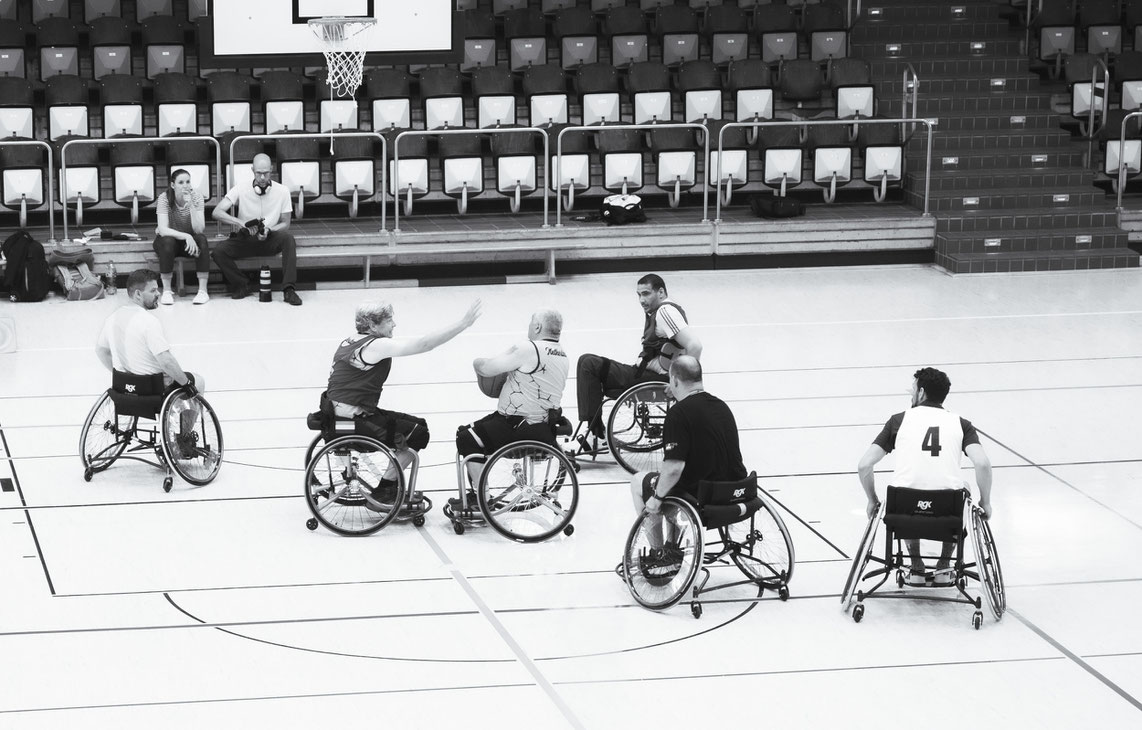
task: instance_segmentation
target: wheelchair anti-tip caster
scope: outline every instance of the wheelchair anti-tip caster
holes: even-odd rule
[[[169,493],[171,491],[173,483],[173,479],[168,475],[163,481],[162,487],[165,492]]]
[[[311,518],[306,521],[306,526],[308,530],[313,531],[317,529],[318,525],[318,521],[314,518]]]
[[[459,535],[463,535],[465,531],[465,527],[463,523],[457,521],[453,523],[453,527],[455,534]]]
[[[974,612],[972,619],[972,625],[974,629],[978,630],[981,628],[983,621],[983,612],[978,610]]]
[[[896,583],[898,588],[902,589],[905,584],[905,579],[902,571],[896,571]]]
[[[864,608],[863,604],[858,603],[853,609],[852,613],[852,617],[854,622],[858,623],[862,620],[864,613]]]
[[[778,595],[781,601],[788,601],[790,593],[789,592],[788,587],[783,585],[778,590]]]
[[[574,526],[569,524],[564,528],[563,533],[567,536],[571,536],[574,531]]]
[[[691,613],[695,619],[699,619],[703,613],[703,609],[700,603],[695,602],[691,604]]]
[[[412,520],[413,525],[416,527],[422,527],[425,523],[425,517],[422,515],[416,515]]]
[[[84,471],[84,475],[83,475],[85,482],[90,482],[92,479],[94,473],[92,467],[87,467]]]

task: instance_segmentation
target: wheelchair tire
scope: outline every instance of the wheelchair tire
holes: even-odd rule
[[[579,500],[579,488],[574,466],[565,454],[556,447],[537,441],[521,441],[505,445],[489,457],[482,470],[477,491],[478,504],[485,521],[504,537],[520,542],[538,542],[546,540],[570,528]]]
[[[645,608],[659,611],[673,606],[689,592],[703,561],[703,528],[697,511],[686,501],[673,497],[668,497],[662,502],[660,524],[664,545],[671,545],[676,551],[673,556],[655,555],[650,535],[651,515],[645,512],[639,515],[631,529],[625,545],[622,567],[623,576],[634,599]]]
[[[795,564],[795,553],[793,543],[786,525],[769,500],[762,497],[762,507],[751,518],[722,528],[724,541],[731,541],[740,547],[731,552],[731,558],[743,573],[760,586],[777,589],[787,586],[791,579]]]
[[[406,489],[404,475],[391,450],[375,439],[354,435],[347,435],[332,440],[320,448],[306,467],[304,479],[306,503],[315,519],[334,533],[347,536],[359,536],[371,534],[381,529],[397,518],[400,510],[396,507],[404,503]],[[379,503],[371,496],[372,489],[378,486],[384,474],[394,468],[397,475],[393,504],[390,509],[378,509]]]
[[[215,479],[221,468],[224,451],[223,439],[220,424],[210,404],[199,393],[191,397],[185,388],[177,388],[168,394],[163,403],[160,413],[160,421],[162,452],[168,464],[184,481],[197,486],[207,485]],[[183,414],[190,412],[191,401],[198,407],[191,431],[184,433]]]
[[[876,515],[868,521],[856,554],[855,552],[852,562],[841,597],[841,608],[847,614],[852,607],[853,600],[865,569],[870,559],[874,544],[876,532],[884,511],[883,503]],[[854,614],[854,620],[859,622],[859,618]]]
[[[608,418],[606,432],[607,442],[612,455],[620,466],[629,473],[660,471],[663,458],[663,426],[666,414],[674,401],[667,388],[667,384],[660,382],[647,382],[634,385],[617,398]]]
[[[313,455],[324,439],[323,435],[319,434],[311,441],[305,453],[304,464],[308,465],[312,459]]]
[[[86,417],[80,438],[79,451],[85,470],[85,479],[90,480],[88,475],[100,472],[111,466],[130,444],[138,419],[130,416],[117,416],[114,404],[110,397],[109,393],[105,391],[96,402]]]
[[[979,507],[973,507],[971,513],[972,540],[976,561],[976,567],[986,601],[995,620],[1001,620],[1006,609],[1006,599],[1000,562],[990,526]]]

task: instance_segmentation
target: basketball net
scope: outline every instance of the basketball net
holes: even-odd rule
[[[375,18],[322,17],[308,20],[308,25],[320,43],[327,66],[327,83],[330,89],[330,101],[337,97],[353,97],[362,82],[364,60],[370,32],[377,22]],[[331,127],[330,134],[330,153],[333,153],[333,131]]]

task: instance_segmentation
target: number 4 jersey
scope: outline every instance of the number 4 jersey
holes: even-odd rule
[[[895,452],[895,470],[890,484],[894,486],[925,489],[959,488],[965,483],[960,468],[962,454],[968,445],[980,443],[975,427],[969,421],[945,410],[940,405],[922,404],[891,417],[873,442],[887,452]]]

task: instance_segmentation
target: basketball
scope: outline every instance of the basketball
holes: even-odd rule
[[[502,373],[495,376],[484,376],[477,374],[477,382],[482,393],[487,396],[493,398],[498,398],[502,390],[507,379],[507,373]]]

